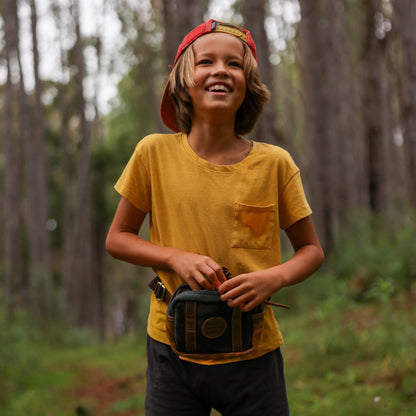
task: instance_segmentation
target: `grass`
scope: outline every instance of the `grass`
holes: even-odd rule
[[[410,416],[416,407],[416,330],[416,310],[413,306],[415,300],[403,293],[388,301],[369,304],[357,304],[347,299],[327,299],[319,307],[311,308],[293,316],[287,315],[280,320],[280,325],[285,337],[285,343],[282,348],[285,359],[285,370],[289,399],[293,415],[311,416],[320,415],[342,416],[347,414],[360,416],[381,415]]]
[[[383,416],[410,416],[416,407],[416,321],[415,296],[403,291],[387,301],[359,303],[352,300],[341,282],[334,285],[329,278],[318,276],[293,289],[288,289],[275,300],[291,304],[292,310],[278,310],[278,320],[285,339],[282,350],[285,361],[285,371],[292,416],[311,416],[326,415],[337,416]],[[8,372],[8,379],[0,377],[0,386],[6,383],[8,395],[0,398],[0,414],[4,416],[63,416],[78,415],[111,416],[144,415],[145,373],[146,364],[144,331],[138,336],[129,336],[117,341],[98,343],[83,335],[75,335],[76,342],[54,347],[29,336],[18,326],[13,332],[17,348],[8,351],[8,360],[20,359],[13,365],[5,366]],[[2,352],[0,359],[4,361],[6,353]],[[23,369],[23,374],[17,375],[18,369]]]

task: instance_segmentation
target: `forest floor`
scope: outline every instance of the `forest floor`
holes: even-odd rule
[[[415,299],[408,295],[402,295],[388,303],[355,305],[347,310],[337,310],[332,306],[311,311],[307,314],[291,316],[287,313],[281,317],[283,331],[286,335],[286,341],[282,348],[285,362],[288,393],[293,415],[383,415],[410,416],[416,407],[416,316]],[[131,342],[115,345],[113,353],[106,345],[100,360],[78,360],[70,387],[64,393],[72,404],[72,411],[67,414],[103,416],[116,415],[121,416],[144,415],[145,375],[145,354],[143,345],[138,345],[135,356],[131,355],[132,347]],[[122,354],[119,367],[110,362],[116,354]]]
[[[116,413],[120,416],[131,416],[145,413],[140,411],[144,404],[143,399],[145,391],[145,376],[141,376],[123,377],[119,378],[107,375],[100,368],[94,369],[83,368],[78,371],[74,378],[74,386],[70,389],[69,393],[78,404],[75,406],[75,414],[87,414],[91,412],[96,416],[104,416],[109,414],[109,412]],[[93,408],[90,412],[89,408]]]
[[[416,296],[402,293],[387,301],[370,303],[357,303],[346,297],[331,296],[317,305],[313,295],[298,301],[289,298],[292,310],[277,310],[279,323],[285,339],[282,349],[285,362],[285,372],[291,412],[294,416],[319,416],[323,415],[340,416],[412,416],[416,406]],[[144,401],[146,376],[145,331],[140,329],[140,333],[101,343],[86,342],[79,333],[78,340],[69,346],[40,346],[33,349],[34,366],[29,361],[20,383],[24,388],[17,388],[6,403],[0,389],[0,414],[6,416],[144,416]]]

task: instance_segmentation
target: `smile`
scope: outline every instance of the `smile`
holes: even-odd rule
[[[211,86],[206,89],[210,92],[225,92],[227,93],[232,91],[230,88],[225,85],[221,84],[215,84]]]

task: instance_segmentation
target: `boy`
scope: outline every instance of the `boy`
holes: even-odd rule
[[[107,237],[106,248],[116,258],[136,264],[154,268],[168,292],[173,293],[177,286],[185,281],[194,290],[218,290],[223,301],[231,307],[249,311],[282,288],[304,280],[320,267],[323,261],[323,253],[310,218],[311,212],[304,195],[298,169],[287,152],[277,146],[246,140],[240,136],[251,131],[270,93],[260,81],[254,41],[247,30],[231,25],[211,20],[193,29],[181,43],[161,102],[161,118],[177,134],[152,135],[141,140],[115,187],[122,196]],[[148,355],[146,415],[209,415],[213,407],[225,415],[289,415],[280,347],[283,341],[271,307],[266,305],[261,341],[250,354],[230,359],[201,360],[177,356],[170,348],[165,326],[167,303],[152,294],[148,325]],[[285,230],[295,250],[293,257],[281,265],[279,229]],[[150,215],[151,243],[142,239],[137,235],[146,214]],[[222,266],[226,266],[234,277],[226,280]]]

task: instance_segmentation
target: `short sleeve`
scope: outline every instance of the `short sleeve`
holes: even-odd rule
[[[116,191],[130,202],[137,208],[143,212],[147,213],[151,211],[151,183],[146,161],[146,152],[140,141],[123,171],[115,186]]]
[[[282,191],[279,197],[279,219],[281,228],[286,229],[298,221],[310,215],[312,211],[307,201],[304,191],[299,170],[297,170],[289,179]]]

